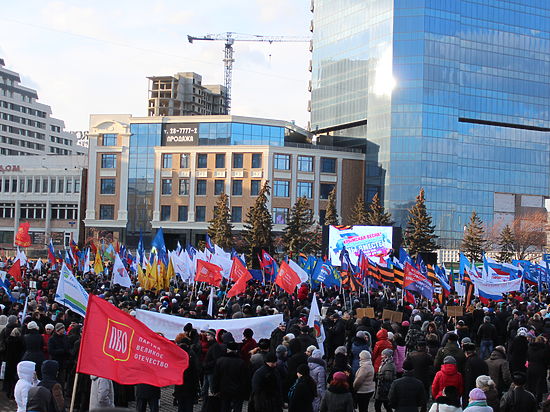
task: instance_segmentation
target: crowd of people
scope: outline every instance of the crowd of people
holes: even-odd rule
[[[352,293],[335,288],[312,292],[308,284],[302,284],[296,294],[290,295],[276,288],[251,281],[245,294],[226,300],[224,287],[219,288],[214,304],[214,318],[219,319],[247,318],[282,313],[284,321],[266,338],[256,339],[253,329],[246,329],[241,337],[222,330],[195,328],[190,321],[177,336],[174,342],[189,355],[189,366],[183,374],[184,383],[173,388],[174,403],[180,412],[241,411],[246,402],[248,411],[265,412],[314,412],[391,411],[469,412],[550,411],[550,401],[546,401],[548,370],[550,359],[550,297],[533,292],[516,293],[499,302],[481,302],[477,300],[459,317],[447,317],[446,306],[460,306],[461,300],[453,293],[444,302],[417,300],[415,304],[403,303],[399,292],[390,288]],[[101,377],[80,375],[74,385],[83,318],[54,301],[58,274],[46,266],[39,272],[28,271],[22,282],[12,281],[9,294],[0,288],[0,353],[3,363],[3,389],[8,398],[15,399],[18,412],[27,411],[57,412],[67,410],[74,389],[75,409],[82,412],[102,407],[126,407],[134,401],[138,411],[158,411],[161,389],[146,384],[122,385]],[[103,298],[132,315],[137,308],[189,318],[208,319],[207,310],[209,288],[183,284],[175,278],[168,291],[146,291],[138,284],[130,289],[111,284],[107,276],[79,273],[77,277],[86,290]],[[312,299],[317,299],[323,315],[324,341],[320,346],[315,329],[306,326]],[[402,312],[401,321],[382,319],[384,309]],[[357,308],[373,307],[374,317],[357,317]]]

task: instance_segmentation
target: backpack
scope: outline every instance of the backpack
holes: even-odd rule
[[[424,333],[419,329],[413,328],[415,329],[409,329],[405,338],[405,344],[408,350],[412,350],[417,346],[418,342],[419,342],[426,339],[425,338]]]

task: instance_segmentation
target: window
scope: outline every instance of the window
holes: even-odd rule
[[[203,179],[199,179],[198,181],[197,179],[196,195],[206,195],[207,185],[207,181]]]
[[[100,189],[100,194],[105,195],[114,195],[115,193],[115,179],[111,178],[103,178],[102,180],[101,178]]]
[[[233,166],[231,167],[235,168],[240,169],[238,168],[243,168],[243,154],[241,153],[234,153],[233,156]]]
[[[46,204],[22,203],[21,202],[20,209],[20,219],[44,219],[46,214]]]
[[[102,154],[101,161],[101,168],[108,169],[112,169],[116,168],[116,154]]]
[[[32,192],[32,188],[33,180],[32,178],[28,178],[26,182],[26,188],[25,188],[27,193],[28,193]]]
[[[217,195],[224,193],[225,180],[215,180],[214,194]]]
[[[42,183],[42,193],[47,193],[48,191],[49,182],[48,184],[48,178],[43,178]]]
[[[72,193],[72,186],[73,180],[71,178],[67,178],[66,181],[66,193]]]
[[[80,180],[79,178],[75,178],[74,188],[74,192],[76,193],[80,193]]]
[[[313,157],[309,156],[298,156],[298,170],[304,172],[312,172],[313,170]]]
[[[56,193],[56,188],[57,183],[55,178],[52,178],[50,181],[50,193]]]
[[[103,134],[102,137],[102,145],[105,146],[116,146],[117,140],[117,135],[115,134]]]
[[[162,162],[162,168],[172,168],[172,154],[162,154],[161,160]]]
[[[312,198],[312,182],[306,182],[301,181],[297,182],[297,197],[305,197],[309,199]]]
[[[189,168],[190,162],[190,154],[186,153],[180,155],[180,168]]]
[[[13,243],[13,235],[14,235],[13,231],[0,231],[0,243],[14,244]]]
[[[77,219],[78,215],[78,205],[72,204],[51,204],[51,219],[56,220],[73,220]]]
[[[171,208],[171,206],[169,205],[161,205],[160,216],[160,220],[162,221],[166,221],[170,220]]]
[[[218,168],[225,168],[225,154],[221,153],[217,153],[215,157],[215,167]]]
[[[275,154],[274,157],[274,169],[283,170],[289,170],[290,168],[290,155],[282,154]]]
[[[252,155],[252,168],[261,168],[262,166],[262,154],[260,153],[255,153],[253,154]]]
[[[13,203],[0,203],[0,218],[13,218],[14,216],[15,207]]]
[[[161,186],[161,194],[164,195],[171,195],[172,193],[172,179],[170,178],[165,178],[167,179],[162,179]]]
[[[207,168],[207,154],[202,153],[197,155],[197,168]]]
[[[189,179],[180,179],[179,182],[179,195],[182,196],[188,196],[189,194]]]
[[[114,205],[100,205],[100,220],[114,220]]]
[[[242,180],[238,179],[234,179],[232,183],[232,195],[235,196],[242,196]]]
[[[289,197],[289,190],[290,182],[288,181],[275,180],[274,182],[273,189],[273,195],[276,197]]]
[[[272,214],[273,218],[273,222],[276,224],[286,224],[287,220],[288,212],[288,208],[273,208],[273,212]]]
[[[336,159],[334,158],[321,158],[321,172],[324,173],[336,173]]]
[[[12,194],[13,193],[17,192],[18,183],[18,179],[12,179],[11,190]],[[61,188],[60,193],[62,193],[62,185]],[[62,179],[61,181],[60,180],[61,184],[63,183]]]
[[[238,206],[239,207],[232,207],[231,210],[231,221],[237,223],[242,221],[242,207]]]
[[[188,206],[178,206],[178,221],[188,221]]]
[[[34,193],[39,193],[40,191],[40,185],[42,180],[39,178],[35,178],[34,183]]]
[[[9,192],[10,190],[10,180],[9,178],[4,180],[4,192]]]
[[[320,199],[328,199],[329,196],[332,190],[334,189],[335,185],[333,184],[321,183],[320,186]]]
[[[251,184],[250,195],[253,196],[257,196],[259,193],[261,186],[261,180],[251,180]]]
[[[195,211],[195,221],[198,222],[204,222],[206,219],[206,207],[204,206],[196,206]]]
[[[59,178],[57,181],[58,185],[57,192],[59,193],[63,193],[64,187],[64,180],[63,178]]]

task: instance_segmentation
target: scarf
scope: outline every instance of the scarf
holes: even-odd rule
[[[469,402],[468,407],[475,406],[487,407],[488,406],[486,400],[475,400],[477,401],[473,401]]]

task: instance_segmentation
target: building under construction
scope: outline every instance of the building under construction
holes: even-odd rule
[[[222,85],[202,85],[202,76],[193,72],[180,72],[172,76],[160,76],[148,77],[149,81],[148,102],[148,116],[179,116],[202,115],[223,115],[228,114],[228,97],[226,88]]]

